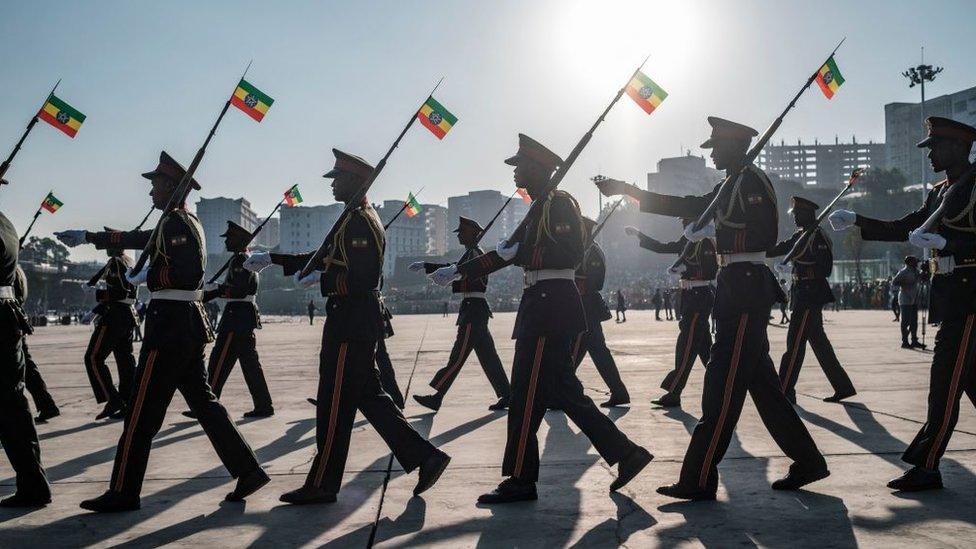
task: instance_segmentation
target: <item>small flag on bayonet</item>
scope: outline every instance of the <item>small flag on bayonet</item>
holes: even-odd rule
[[[231,99],[231,103],[257,122],[261,121],[274,101],[271,97],[265,94],[246,81],[241,79]]]
[[[839,88],[845,81],[837,66],[833,56],[831,56],[823,66],[817,71],[816,82],[827,99],[831,99]]]
[[[431,96],[430,96],[418,112],[417,116],[421,123],[439,139],[443,139],[445,135],[449,132],[458,119]]]
[[[651,114],[665,99],[669,95],[664,90],[643,73],[638,71],[626,88],[626,92],[647,114]]]
[[[63,206],[63,202],[62,202],[53,195],[53,192],[49,192],[41,204],[42,208],[53,214],[54,213]]]
[[[288,206],[294,206],[302,202],[303,199],[299,191],[297,183],[284,193],[284,200]]]
[[[405,212],[408,218],[412,218],[420,213],[422,209],[420,204],[415,197],[412,192],[408,193],[408,198],[406,202]]]
[[[84,121],[86,116],[52,94],[51,94],[38,113],[38,117],[64,133],[73,139]]]

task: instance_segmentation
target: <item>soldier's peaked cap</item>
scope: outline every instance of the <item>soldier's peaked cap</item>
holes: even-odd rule
[[[916,147],[923,148],[928,147],[939,139],[949,139],[971,143],[976,141],[976,129],[972,126],[951,119],[940,117],[928,117],[925,122],[927,137],[918,143]]]
[[[165,151],[161,151],[157,167],[152,171],[141,174],[145,178],[151,180],[157,177],[161,176],[171,180],[174,184],[178,184],[186,174],[186,170],[174,159]],[[201,187],[195,179],[191,179],[191,184],[193,189],[200,191]]]
[[[229,220],[227,222],[227,228],[224,233],[219,236],[225,237],[237,237],[243,239],[249,239],[251,236],[251,232],[233,221]]]
[[[335,163],[333,169],[322,176],[326,178],[334,178],[344,172],[353,174],[363,178],[368,178],[375,168],[363,158],[333,148],[333,153],[335,157]]]
[[[798,210],[815,211],[819,209],[819,205],[810,200],[797,196],[793,196],[791,199],[791,207],[789,211],[790,213]]]
[[[483,227],[476,221],[472,219],[463,216],[459,216],[459,222],[457,228],[452,232],[458,233],[465,228],[473,230],[479,232],[483,231]]]
[[[519,147],[517,153],[513,156],[505,160],[506,164],[514,166],[524,159],[530,159],[544,166],[553,170],[562,164],[562,159],[556,154],[535,140],[524,134],[519,133]]]
[[[748,126],[714,116],[710,116],[706,118],[711,128],[711,133],[710,138],[700,145],[701,148],[713,148],[716,140],[723,139],[749,140],[759,134],[756,130]]]

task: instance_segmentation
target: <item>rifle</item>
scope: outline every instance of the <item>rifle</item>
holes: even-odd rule
[[[272,211],[251,233],[251,235],[245,245],[247,245],[251,243],[280,208],[286,200],[284,198],[279,201]],[[229,267],[234,255],[233,253],[206,283],[209,284],[213,284]]]
[[[32,220],[28,227],[20,238],[19,243],[19,249],[23,249],[24,244],[34,225],[41,214],[43,206],[39,206],[37,210],[34,215]]]
[[[330,243],[339,227],[343,224],[344,220],[355,209],[360,206],[369,189],[385,167],[387,161],[417,118],[417,113],[443,81],[442,77],[417,109],[412,112],[410,119],[388,150],[363,184],[346,204],[343,210],[317,250],[298,274],[299,279],[307,277],[320,264],[327,254],[332,254]]]
[[[86,283],[90,287],[95,287],[101,279],[109,267],[109,263],[107,263]],[[151,214],[155,210],[154,206],[151,206],[149,210],[140,223],[132,232],[136,232],[140,230],[147,221]]]
[[[551,178],[540,197],[546,197],[555,190],[575,161],[589,142],[598,126],[602,123],[612,108],[624,94],[629,83],[640,71],[649,58],[649,55],[635,70],[591,127],[557,169]],[[517,240],[516,236],[525,231],[527,226],[528,222],[539,209],[543,200],[533,200],[526,215],[505,242],[505,248],[509,248]]]
[[[192,161],[172,194],[157,223],[152,231],[145,247],[131,271],[133,273],[139,273],[145,265],[151,254],[152,249],[166,216],[180,205],[184,203],[192,187],[191,183],[193,176],[201,161],[211,140],[214,136],[218,127],[231,104],[232,95],[226,101],[203,144],[198,150]],[[250,61],[242,74],[241,80],[245,77],[252,63]]]
[[[740,169],[726,177],[721,183],[718,191],[711,202],[699,217],[691,226],[692,232],[697,232],[713,220],[719,205],[728,202],[728,195],[732,190],[734,183],[756,159],[762,150],[782,123],[785,117],[794,107],[799,98],[812,84],[818,75],[821,64],[810,76],[781,113],[759,138],[753,147],[749,149],[744,158]],[[671,268],[677,268],[693,243],[689,242]],[[846,36],[838,44],[827,58],[827,62],[832,58],[846,39]]]
[[[8,184],[4,177],[15,157],[29,134],[39,120],[37,112],[40,112],[40,108],[34,115],[28,123],[24,132],[9,155],[0,165],[0,185]],[[46,104],[57,88],[61,80],[60,78],[42,104],[41,109]]]
[[[482,230],[479,234],[475,242],[475,246],[478,246],[483,238],[488,232],[499,217],[511,201],[517,192],[517,189],[508,197],[496,213]]]
[[[622,203],[625,197],[621,197],[614,205],[602,221],[595,227],[590,236],[590,241],[587,247],[587,250],[594,245],[596,241],[596,238],[603,229],[610,218]]]
[[[799,255],[806,247],[823,221],[831,211],[836,202],[848,193],[854,186],[856,182],[866,171],[862,168],[856,168],[851,174],[843,189],[836,195],[826,207],[824,207],[811,226],[805,229],[794,245],[780,263],[784,265]]]
[[[390,221],[384,225],[384,231],[388,230],[389,228],[396,220],[405,210],[409,203],[408,201],[404,201],[404,203]],[[415,198],[423,191],[425,187],[421,187],[421,188],[418,192],[414,197]]]

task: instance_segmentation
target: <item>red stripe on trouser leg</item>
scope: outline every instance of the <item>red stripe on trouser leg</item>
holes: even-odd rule
[[[235,332],[229,332],[220,353],[217,363],[211,376],[211,380],[212,390],[216,393],[220,393],[223,385],[223,383],[220,379],[220,375]]]
[[[546,338],[541,336],[538,340],[528,387],[526,399],[526,405],[523,411],[523,418],[518,448],[516,452],[516,461],[513,476],[517,478],[521,473],[533,409],[535,392],[537,387],[538,376]]]
[[[740,319],[728,373],[721,411],[700,472],[699,489],[705,489],[712,459],[719,440],[722,435],[724,424],[731,401],[737,368],[740,357],[742,343],[748,319],[748,314],[742,314]]]
[[[435,388],[439,392],[446,380],[452,377],[453,373],[459,369],[463,364],[465,360],[472,325],[468,323],[465,330],[460,351],[455,363],[446,371],[441,380],[435,383]]]
[[[116,477],[114,490],[117,492],[122,492],[126,466],[134,432],[138,425],[139,418],[143,405],[146,392],[152,373],[153,367],[157,353],[156,349],[149,352],[146,362],[145,368],[128,421],[125,425],[125,430],[123,435],[124,439],[120,463]]]
[[[789,363],[784,378],[781,383],[782,385],[781,389],[784,393],[789,385],[795,366],[796,357],[801,346],[806,344],[803,338],[803,335],[810,311],[809,310],[805,310],[796,335]]]
[[[685,370],[690,367],[690,363],[689,359],[691,350],[693,346],[696,325],[699,312],[694,313],[691,321],[691,325],[681,363],[671,384],[668,390],[668,394],[674,391]]]
[[[92,351],[89,356],[90,367],[106,399],[110,398],[111,393],[109,391],[102,377],[99,372],[97,361],[97,356],[107,327],[103,325],[98,328],[99,332]]]
[[[942,424],[934,442],[929,451],[928,457],[926,461],[926,468],[931,469],[935,468],[936,459],[945,436],[947,432],[951,416],[959,399],[956,397],[969,343],[974,319],[974,315],[969,315],[967,318],[951,380]]]
[[[330,413],[326,439],[323,446],[315,478],[314,486],[320,486],[330,456],[331,448],[333,442],[339,409],[344,366],[348,343],[342,343],[339,348]]]

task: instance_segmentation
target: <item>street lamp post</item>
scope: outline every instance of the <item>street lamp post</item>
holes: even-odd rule
[[[910,67],[901,74],[909,80],[909,88],[919,85],[921,94],[920,113],[921,122],[923,127],[926,116],[925,109],[925,82],[931,82],[935,80],[936,75],[943,71],[943,67],[936,67],[924,64],[924,47],[922,47],[922,61],[917,67]],[[923,201],[928,189],[928,182],[924,179],[925,165],[924,158],[922,162],[923,186]]]

